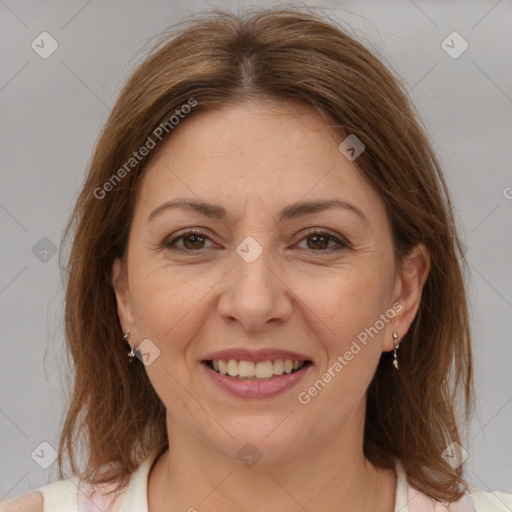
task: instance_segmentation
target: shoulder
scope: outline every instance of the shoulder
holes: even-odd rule
[[[512,511],[512,494],[495,491],[496,492],[489,491],[485,491],[482,489],[476,487],[470,486],[469,489],[476,512],[484,511],[485,512],[508,512]]]
[[[45,512],[48,510],[66,510],[62,507],[76,506],[77,500],[77,485],[74,479],[68,478],[64,480],[60,480],[46,484],[34,490],[7,501],[0,503],[0,512]]]
[[[116,492],[116,483],[106,484],[93,484],[82,482],[76,477],[71,477],[66,479],[56,481],[42,486],[35,490],[12,499],[0,503],[0,512],[52,512],[58,510],[73,510],[79,512],[86,512],[103,510],[111,512],[118,512],[125,492]]]
[[[41,492],[37,491],[32,491],[10,500],[2,502],[0,502],[0,512],[44,512],[43,496]]]
[[[448,503],[449,502],[438,501],[434,498],[420,491],[409,484],[407,491],[407,496],[400,501],[398,510],[405,510],[408,512],[445,512],[449,510],[451,512],[512,512],[512,494],[495,491],[487,491],[475,486],[467,485],[465,492],[457,501]]]

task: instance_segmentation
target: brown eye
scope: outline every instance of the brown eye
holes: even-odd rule
[[[349,247],[347,243],[344,242],[329,232],[321,231],[314,231],[307,234],[301,241],[306,241],[307,246],[306,251],[310,253],[327,253]],[[334,242],[335,246],[328,247],[331,242]]]
[[[318,249],[326,249],[329,244],[330,240],[327,236],[321,235],[312,235],[308,237],[307,238],[308,241],[312,241],[312,243],[308,244],[308,247],[313,250]]]
[[[199,251],[205,248],[205,243],[210,238],[203,233],[198,231],[189,231],[163,243],[165,247],[173,250],[182,251],[188,252]],[[183,241],[181,246],[176,242]]]
[[[199,235],[197,235],[193,234],[193,235],[182,236],[183,241],[184,245],[187,249],[201,249],[203,248],[205,239]]]

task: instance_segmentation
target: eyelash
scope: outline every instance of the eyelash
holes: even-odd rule
[[[335,242],[340,246],[324,250],[320,249],[318,250],[304,249],[308,254],[316,256],[320,253],[329,254],[332,252],[350,248],[349,244],[341,240],[329,232],[322,230],[315,230],[307,233],[300,239],[298,243],[312,236],[322,236],[328,238],[328,240]],[[174,245],[178,240],[192,236],[199,236],[202,238],[210,240],[210,238],[205,233],[195,230],[190,230],[170,240],[166,240],[163,244],[165,248],[175,251],[182,252],[188,252],[190,253],[195,252],[200,253],[207,249],[191,250],[178,248]]]

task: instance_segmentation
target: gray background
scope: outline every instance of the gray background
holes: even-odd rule
[[[0,0],[0,97],[1,119],[0,149],[1,167],[0,212],[2,243],[0,273],[1,340],[0,375],[0,499],[8,499],[56,479],[56,463],[44,469],[35,462],[51,463],[51,451],[44,441],[57,448],[58,432],[68,390],[63,379],[62,289],[57,257],[50,249],[57,245],[84,176],[94,143],[121,86],[155,35],[185,15],[209,7],[205,1],[85,1],[52,2]],[[342,19],[378,50],[384,61],[403,77],[443,164],[453,194],[470,264],[472,319],[479,404],[464,448],[469,452],[469,480],[481,488],[512,492],[512,274],[511,270],[512,238],[512,149],[511,141],[512,99],[512,3],[508,1],[368,1],[308,2],[325,7],[336,19]],[[440,44],[452,31],[458,31],[470,46],[456,59],[449,57]],[[30,46],[42,31],[48,31],[60,46],[51,56],[44,60]],[[247,4],[233,0],[214,4],[234,10]]]

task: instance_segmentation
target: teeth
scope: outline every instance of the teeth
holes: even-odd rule
[[[282,359],[277,359],[279,360],[274,361],[273,366],[273,371],[275,375],[282,375],[284,372],[284,363]]]
[[[251,361],[242,361],[238,362],[238,373],[240,377],[253,377],[255,374],[255,363]]]
[[[221,374],[226,375],[227,373],[227,365],[226,361],[220,360],[218,361],[217,361],[219,368],[218,370]],[[215,360],[213,363],[215,369]]]
[[[257,378],[268,378],[273,376],[273,363],[270,361],[266,361],[264,362],[259,362],[256,364],[254,376]]]
[[[289,374],[300,369],[304,366],[305,362],[296,360],[288,360],[278,359],[274,361],[269,360],[256,363],[252,361],[242,360],[240,361],[232,359],[228,360],[216,360],[212,361],[214,370],[223,375],[227,375],[243,379],[268,379],[277,376],[283,375],[284,373]]]
[[[229,376],[237,376],[239,375],[238,366],[238,361],[232,359],[228,361],[227,368],[227,372]]]

